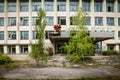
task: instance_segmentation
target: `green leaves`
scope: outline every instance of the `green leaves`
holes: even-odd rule
[[[68,55],[69,55],[70,60],[74,62],[77,62],[82,59],[82,61],[85,57],[86,56],[91,55],[94,50],[94,45],[92,39],[87,33],[87,28],[85,26],[85,19],[88,15],[81,10],[83,9],[79,9],[77,14],[74,19],[75,20],[75,24],[77,25],[73,26],[77,28],[72,28],[71,32],[70,30],[71,34],[69,42],[65,45],[65,50],[66,50]]]

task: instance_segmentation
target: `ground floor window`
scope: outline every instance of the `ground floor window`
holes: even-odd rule
[[[20,52],[23,53],[28,53],[28,45],[21,45],[20,48]]]
[[[8,53],[12,54],[16,53],[16,50],[15,45],[9,45],[8,48]]]
[[[107,46],[107,50],[115,50],[115,45],[113,44],[108,44]]]
[[[3,45],[0,45],[0,52],[3,53],[4,52]]]

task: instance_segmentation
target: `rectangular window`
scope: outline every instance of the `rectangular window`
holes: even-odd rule
[[[45,11],[53,11],[53,5],[54,3],[53,2],[55,1],[51,0],[45,0]]]
[[[78,9],[79,4],[79,0],[70,0],[70,11],[77,11]]]
[[[0,40],[4,40],[4,31],[0,31]]]
[[[20,0],[20,11],[23,12],[28,12],[29,8],[28,9],[29,3],[29,1],[27,0]]]
[[[15,45],[9,45],[8,48],[8,52],[9,54],[13,54],[16,53],[16,49]]]
[[[118,19],[118,26],[120,26],[120,16]]]
[[[45,31],[45,39],[49,39],[50,37],[50,33],[53,33],[55,31]]]
[[[21,16],[20,21],[21,26],[28,26],[28,20],[29,22],[28,17],[22,17]]]
[[[37,33],[38,32],[34,31],[32,33],[32,39],[37,39]]]
[[[28,45],[21,45],[20,48],[20,52],[23,53],[28,53]]]
[[[89,17],[88,16],[85,20],[85,25],[91,25],[91,18]]]
[[[20,39],[25,39],[25,40],[29,39],[28,36],[29,38],[28,31],[21,31],[20,34]]]
[[[9,17],[8,20],[8,26],[16,26],[16,18],[14,17]]]
[[[90,9],[90,1],[92,0],[83,0],[82,3],[82,7],[83,11],[88,11],[89,13]]]
[[[4,46],[2,45],[0,45],[0,52],[3,53],[4,53]]]
[[[35,26],[36,24],[37,17],[33,17],[32,20],[32,26]]]
[[[75,25],[75,21],[74,17],[70,17],[70,25]]]
[[[118,31],[118,37],[120,40],[120,31]]]
[[[0,18],[0,26],[4,26],[4,18]]]
[[[108,44],[107,46],[107,50],[114,50],[115,49],[115,45],[113,44]]]
[[[102,0],[95,0],[94,3],[94,11],[97,12],[102,12],[102,8],[103,4],[102,6]]]
[[[114,17],[107,17],[107,25],[110,26],[114,26]]]
[[[101,17],[95,17],[95,25],[100,26],[104,25],[103,24],[103,18]]]
[[[53,25],[53,17],[46,17],[46,24],[49,25]]]
[[[14,0],[8,0],[8,12],[16,12],[16,1]]]
[[[11,40],[15,40],[16,38],[16,31],[8,31],[8,39]]]
[[[41,0],[33,0],[32,3],[32,11],[38,11],[40,9],[41,5]]]
[[[0,0],[0,12],[4,12],[4,0]]]
[[[118,12],[120,12],[120,0],[118,0]]]
[[[58,17],[58,24],[62,25],[66,25],[66,17]]]
[[[114,12],[114,0],[107,0],[106,3],[106,8],[107,12]]]
[[[58,0],[57,5],[57,11],[66,11],[66,0]]]

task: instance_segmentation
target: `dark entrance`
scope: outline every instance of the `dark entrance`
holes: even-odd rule
[[[56,44],[55,47],[55,53],[58,54],[63,54],[64,52],[63,45],[61,44]]]

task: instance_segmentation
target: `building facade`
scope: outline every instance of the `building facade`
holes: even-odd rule
[[[46,46],[52,47],[53,46],[50,40],[49,39],[49,32],[54,31],[53,25],[60,24],[61,26],[61,31],[65,31],[74,26],[74,23],[73,18],[76,14],[78,6],[82,7],[83,11],[87,12],[89,16],[89,17],[86,18],[86,26],[87,26],[89,30],[101,31],[113,31],[115,32],[114,37],[114,39],[107,40],[102,42],[102,50],[115,50],[120,51],[120,0],[0,0],[0,51],[6,54],[25,54],[30,52],[31,51],[30,44],[31,40],[34,43],[36,40],[35,23],[37,16],[37,12],[39,8],[43,8],[46,12],[46,19],[47,25],[45,29],[46,35],[45,33],[45,38],[44,43],[46,48]],[[59,47],[59,46],[60,45],[56,46]]]

